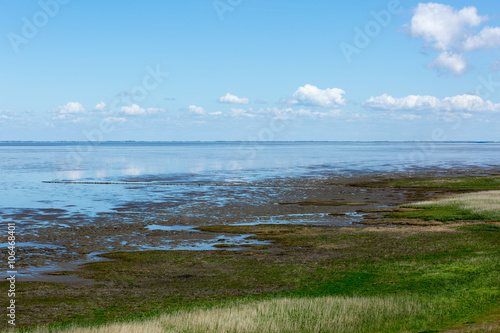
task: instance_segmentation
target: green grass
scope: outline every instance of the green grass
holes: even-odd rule
[[[417,218],[425,220],[447,221],[468,220],[477,220],[500,221],[500,191],[497,190],[493,191],[485,191],[462,194],[449,197],[432,200],[401,205],[402,208],[412,208],[416,210],[391,213],[386,215],[387,217],[398,218]]]
[[[421,219],[425,221],[435,220],[436,221],[446,222],[464,220],[489,220],[489,215],[476,213],[471,210],[462,209],[462,208],[454,206],[430,206],[422,208],[418,208],[412,205],[402,205],[403,208],[417,208],[417,209],[413,211],[397,212],[386,214],[385,217],[392,218],[402,218]]]
[[[429,179],[401,180],[387,182],[379,185],[386,187],[411,188],[438,189],[442,189],[461,192],[468,191],[479,191],[496,190],[500,189],[500,176],[472,176],[468,177],[435,178]]]
[[[297,299],[323,297],[372,298],[381,300],[399,297],[421,304],[421,310],[395,320],[383,327],[385,332],[418,331],[441,329],[461,323],[472,321],[497,307],[500,301],[500,234],[497,226],[478,224],[444,232],[427,229],[412,233],[403,228],[396,230],[371,229],[367,230],[292,225],[226,226],[202,227],[208,230],[241,233],[254,233],[258,239],[274,241],[269,249],[256,249],[240,251],[161,251],[113,253],[105,256],[116,261],[89,264],[82,276],[96,279],[99,283],[82,289],[58,284],[36,283],[23,283],[17,299],[29,316],[19,316],[33,324],[46,320],[65,324],[96,325],[118,320],[134,320],[152,318],[163,312],[176,313],[234,306],[235,299],[244,304],[258,304],[267,300],[286,298]],[[369,316],[362,319],[365,325],[378,325],[367,321]]]
[[[467,225],[459,227],[460,230],[481,231],[494,232],[500,232],[500,227],[499,225],[487,224],[475,224],[473,225]]]
[[[27,331],[35,325],[52,323],[55,332],[60,328],[74,325],[95,326],[110,322],[127,320],[138,322],[158,319],[161,314],[171,328],[181,328],[186,320],[198,321],[200,332],[211,331],[201,318],[215,317],[226,323],[227,313],[249,313],[245,309],[260,307],[265,310],[257,316],[247,315],[250,321],[272,323],[285,328],[285,322],[295,321],[303,324],[301,331],[313,331],[312,323],[321,321],[326,312],[320,304],[338,304],[339,299],[352,305],[353,324],[352,332],[380,331],[380,317],[372,315],[380,305],[392,302],[396,305],[382,315],[392,319],[384,321],[383,332],[430,332],[456,326],[467,326],[492,313],[496,314],[493,320],[498,320],[500,299],[500,226],[486,223],[477,223],[458,227],[380,228],[359,229],[296,225],[217,226],[199,227],[201,231],[246,234],[255,234],[255,239],[271,241],[270,245],[249,247],[241,251],[159,251],[111,253],[104,256],[115,261],[88,264],[79,275],[96,280],[95,284],[82,287],[63,284],[28,282],[19,284],[16,298],[26,315],[19,315],[18,325]],[[443,201],[406,206],[417,209],[390,213],[390,217],[445,221],[474,220],[492,220],[497,212]],[[416,189],[425,195],[439,188],[439,194],[499,190],[500,176],[401,181],[392,182],[385,185]],[[350,203],[322,201],[305,201],[293,204],[316,206]],[[303,311],[309,299],[316,306],[314,311]],[[281,300],[292,300],[286,308],[277,312]],[[396,309],[398,305],[411,307],[411,311]],[[7,282],[0,282],[0,288],[7,289]],[[186,332],[196,331],[189,327]]]

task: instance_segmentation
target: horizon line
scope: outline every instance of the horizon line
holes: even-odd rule
[[[490,140],[408,140],[272,140],[221,140],[120,140],[98,141],[91,141],[87,140],[83,141],[79,140],[0,140],[0,144],[11,144],[34,143],[42,143],[77,144],[82,144],[82,143],[94,145],[116,143],[264,143],[262,144],[269,143],[500,143],[500,141]]]

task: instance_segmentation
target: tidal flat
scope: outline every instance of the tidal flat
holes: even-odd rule
[[[227,191],[228,199],[224,204],[202,202],[170,210],[157,203],[139,207],[142,212],[100,217],[96,226],[73,227],[44,232],[22,241],[64,246],[75,257],[57,254],[58,248],[44,247],[54,256],[53,263],[83,262],[90,253],[103,260],[50,272],[38,280],[19,282],[17,298],[19,306],[18,326],[29,331],[41,325],[55,332],[77,325],[94,327],[116,321],[146,322],[167,316],[165,327],[172,325],[169,317],[192,311],[212,311],[243,305],[255,306],[272,300],[332,297],[393,299],[390,297],[406,297],[417,309],[387,323],[361,319],[346,332],[382,331],[391,332],[414,332],[474,329],[479,324],[498,329],[500,292],[500,228],[498,220],[462,214],[464,210],[449,210],[446,219],[439,215],[432,219],[433,209],[406,207],[418,201],[441,199],[459,194],[500,189],[496,170],[465,170],[452,173],[423,172],[417,175],[391,174],[344,178],[294,179],[227,187],[216,187],[215,191]],[[175,245],[209,244],[208,248],[175,249]],[[325,317],[324,325],[316,330],[310,327],[304,331],[328,331],[329,322]],[[25,267],[33,266],[38,256],[27,256]],[[187,331],[210,331],[206,326],[183,328]],[[162,244],[174,245],[170,248],[149,250]],[[425,212],[424,216],[413,216],[414,212]],[[102,244],[109,244],[110,252]]]

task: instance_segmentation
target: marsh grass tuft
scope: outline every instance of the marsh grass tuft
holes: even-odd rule
[[[392,181],[378,184],[379,186],[384,187],[413,188],[440,189],[459,192],[468,191],[468,192],[475,191],[500,190],[500,176],[470,176],[468,177],[462,177],[440,178],[426,179],[402,180]]]
[[[450,221],[463,220],[481,220],[500,221],[500,191],[482,191],[457,195],[441,199],[424,201],[403,205],[400,207],[407,208],[414,208],[419,210],[412,211],[391,213],[386,217],[399,218],[419,218],[425,220]]]
[[[67,333],[106,333],[139,332],[157,333],[164,332],[204,332],[208,333],[231,332],[237,333],[252,332],[393,332],[398,328],[393,325],[402,318],[411,318],[419,315],[423,309],[423,304],[413,297],[405,296],[373,297],[338,297],[296,298],[282,298],[249,303],[235,302],[229,305],[197,310],[182,311],[162,316],[158,318],[142,322],[122,323],[112,324],[94,328],[73,328],[63,331]],[[47,332],[40,330],[36,333]]]

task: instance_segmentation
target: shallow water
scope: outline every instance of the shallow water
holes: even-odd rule
[[[254,181],[303,176],[310,177],[344,175],[379,172],[410,172],[425,168],[439,168],[443,169],[500,166],[500,143],[377,143],[333,142],[285,143],[115,143],[68,145],[53,143],[29,145],[0,144],[0,214],[7,220],[19,209],[30,209],[34,214],[23,219],[51,220],[78,213],[80,217],[93,216],[102,212],[108,212],[132,202],[171,202],[173,207],[188,203],[194,197],[198,201],[210,198],[216,189],[207,185],[236,185]],[[142,185],[121,184],[103,185],[55,184],[42,181],[98,182],[142,182]],[[182,185],[165,187],[165,183]],[[224,202],[226,193],[218,199]],[[48,209],[58,211],[42,211]],[[154,185],[160,182],[164,185]]]
[[[0,144],[0,223],[15,222],[20,260],[24,262],[23,274],[30,276],[62,266],[97,260],[94,253],[143,250],[216,250],[215,244],[258,245],[267,243],[249,239],[247,235],[225,235],[199,232],[193,228],[199,225],[227,223],[240,225],[302,223],[329,224],[344,226],[359,223],[364,217],[352,207],[333,217],[329,208],[322,208],[313,213],[304,208],[285,212],[268,210],[269,205],[275,204],[288,193],[287,186],[298,186],[291,194],[291,200],[305,200],[297,182],[275,182],[281,179],[329,177],[400,172],[408,173],[429,170],[474,169],[500,166],[500,143],[311,143],[106,143],[92,146],[60,144]],[[2,243],[0,249],[8,245]]]

